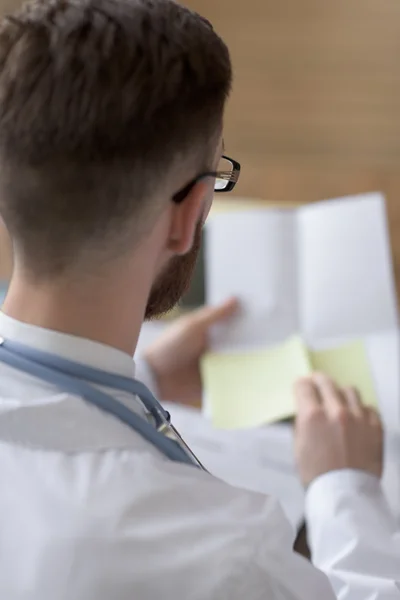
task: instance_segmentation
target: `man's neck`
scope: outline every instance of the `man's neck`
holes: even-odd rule
[[[5,301],[2,307],[3,312],[11,317],[29,324],[99,342],[133,355],[136,347],[144,316],[149,286],[140,276],[125,272],[123,277],[107,280],[103,278],[83,282],[59,281],[48,283],[33,283],[15,272]]]

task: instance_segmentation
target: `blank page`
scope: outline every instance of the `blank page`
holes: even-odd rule
[[[263,346],[268,342],[283,340],[297,329],[297,279],[295,263],[296,231],[296,220],[292,210],[256,210],[225,213],[213,216],[207,225],[205,233],[206,280],[207,300],[209,304],[216,304],[236,295],[241,304],[240,314],[226,325],[216,328],[213,334],[213,349],[245,349]]]
[[[379,194],[364,195],[314,204],[298,210],[298,236],[299,290],[301,331],[308,342],[317,343],[330,337],[347,336],[355,337],[395,327],[397,322],[395,290],[385,211],[384,198]]]
[[[400,340],[399,329],[388,332],[383,332],[367,336],[365,339],[369,360],[372,367],[375,386],[379,400],[379,406],[385,427],[400,430]]]

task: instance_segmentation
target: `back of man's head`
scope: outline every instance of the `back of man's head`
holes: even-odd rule
[[[16,250],[33,276],[46,278],[67,271],[84,257],[101,251],[116,256],[133,235],[141,236],[147,223],[160,209],[160,200],[183,168],[187,169],[187,179],[210,169],[221,127],[224,104],[230,88],[231,68],[227,48],[205,20],[171,0],[44,0],[28,4],[16,15],[3,19],[0,31],[0,210],[12,237]]]

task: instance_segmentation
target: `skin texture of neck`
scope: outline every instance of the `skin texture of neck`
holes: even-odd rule
[[[25,276],[23,270],[16,265],[7,296],[2,308],[6,315],[26,323],[102,343],[120,350],[132,356],[136,347],[154,275],[154,271],[148,261],[142,261],[140,255],[131,260],[120,261],[118,265],[113,264],[98,273],[74,278],[63,278],[42,282],[36,282]]]

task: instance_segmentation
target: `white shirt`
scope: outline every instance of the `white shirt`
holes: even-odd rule
[[[333,600],[332,585],[339,599],[387,600],[400,598],[400,542],[395,522],[384,500],[378,480],[358,472],[338,472],[325,475],[313,483],[307,495],[307,519],[314,562],[326,572],[327,576],[292,551],[293,533],[278,504],[269,497],[234,488],[194,468],[169,461],[139,435],[113,417],[45,383],[0,363],[0,598],[6,600],[178,600]],[[23,324],[0,314],[0,335],[91,366],[127,376],[134,376],[132,358],[114,349],[93,342]],[[145,418],[146,412],[139,400],[117,392],[113,394]]]

